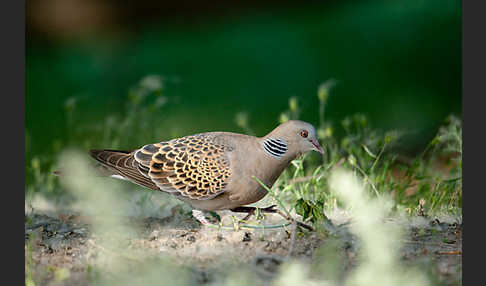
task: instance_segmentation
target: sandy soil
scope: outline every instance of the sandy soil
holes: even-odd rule
[[[122,224],[133,230],[130,234],[124,233],[123,239],[119,239],[112,245],[109,239],[115,239],[108,235],[93,234],[92,227],[95,222],[93,217],[85,217],[73,214],[50,215],[35,213],[26,214],[25,230],[26,260],[26,271],[30,271],[35,285],[92,285],[96,278],[96,266],[111,262],[99,259],[106,256],[128,261],[133,260],[135,264],[154,257],[169,257],[172,262],[189,270],[193,284],[220,285],[225,275],[221,265],[241,265],[254,274],[254,278],[258,280],[264,285],[270,284],[278,273],[280,267],[288,258],[295,258],[310,263],[315,260],[319,247],[332,240],[338,242],[335,250],[344,258],[344,268],[350,271],[356,263],[356,255],[359,244],[344,225],[338,226],[342,221],[336,216],[329,216],[336,226],[332,231],[319,232],[295,231],[292,225],[286,228],[249,230],[219,229],[200,226],[198,222],[185,212],[173,208],[173,214],[164,218],[149,217],[145,218],[127,217],[121,219]],[[423,265],[437,278],[437,282],[442,285],[461,285],[462,265],[462,221],[458,222],[450,219],[418,217],[408,221],[390,221],[390,223],[403,223],[408,232],[402,242],[401,257],[403,262],[413,265]],[[277,215],[271,214],[264,219],[264,224],[276,224],[284,222]],[[222,221],[231,221],[230,212],[221,212]]]

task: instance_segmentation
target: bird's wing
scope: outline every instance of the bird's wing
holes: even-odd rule
[[[232,148],[213,140],[213,137],[206,134],[199,134],[175,139],[169,141],[146,145],[139,149],[134,151],[133,157],[138,164],[137,167],[140,174],[149,179],[159,188],[164,191],[178,194],[192,199],[205,200],[210,199],[224,192],[230,174],[230,163],[227,154]]]

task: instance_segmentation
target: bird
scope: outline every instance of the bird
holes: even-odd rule
[[[192,214],[202,225],[209,224],[204,213],[225,210],[229,210],[248,214],[245,219],[254,214],[256,209],[247,205],[257,202],[267,195],[267,190],[253,178],[257,178],[270,189],[278,178],[294,159],[310,151],[315,151],[323,154],[324,150],[318,142],[316,131],[312,124],[298,120],[287,120],[262,137],[230,132],[208,132],[195,134],[160,142],[147,144],[137,149],[129,151],[105,149],[89,150],[90,155],[97,161],[98,169],[103,176],[126,180],[146,188],[171,194],[192,207]],[[276,212],[274,205],[260,210],[267,213]]]

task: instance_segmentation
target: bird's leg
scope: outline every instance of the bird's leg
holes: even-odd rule
[[[221,218],[220,217],[217,213],[213,211],[209,212],[209,214],[213,217],[206,218],[205,214],[206,212],[204,211],[193,209],[192,212],[193,217],[197,219],[202,225],[212,224],[212,222],[216,223],[220,223],[221,222]]]
[[[210,224],[209,222],[206,218],[203,211],[198,210],[194,209],[192,211],[193,218],[194,216],[201,224],[206,225]]]
[[[246,216],[241,220],[245,221],[249,219],[252,215],[255,215],[256,207],[255,207],[242,206],[238,207],[231,209],[231,211],[236,212],[247,213],[247,216]],[[274,205],[264,208],[259,208],[259,211],[263,213],[276,213],[278,210],[275,209],[276,205]]]
[[[278,214],[287,220],[292,221],[294,221],[294,219],[288,216],[284,213],[281,211],[277,209],[275,209],[277,205],[273,205],[268,207],[258,209],[263,213],[276,213]],[[234,212],[238,212],[249,213],[242,220],[244,221],[251,217],[251,216],[255,214],[256,208],[257,207],[253,207],[241,206],[230,210]],[[313,231],[313,228],[310,226],[301,222],[299,222],[295,220],[297,225],[308,230]]]

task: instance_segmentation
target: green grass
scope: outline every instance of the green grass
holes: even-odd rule
[[[318,136],[326,152],[321,158],[313,154],[308,154],[293,161],[290,167],[286,169],[274,186],[277,201],[283,201],[305,219],[314,223],[319,223],[326,219],[323,212],[328,211],[341,204],[329,190],[328,181],[332,170],[339,167],[351,171],[365,182],[366,190],[374,197],[391,196],[394,202],[393,210],[398,211],[403,210],[412,215],[432,215],[445,212],[459,214],[462,208],[462,130],[460,120],[453,116],[446,118],[443,125],[424,151],[414,158],[406,157],[396,152],[395,146],[400,143],[401,133],[396,131],[382,132],[370,126],[366,117],[358,114],[346,118],[340,123],[346,132],[344,137],[337,139],[333,134],[334,126],[325,120],[324,115],[325,105],[330,93],[323,84],[318,90],[319,106],[321,118],[318,128]],[[292,97],[289,102],[289,109],[283,112],[280,118],[282,122],[289,119],[298,119],[298,103]]]
[[[326,153],[322,156],[312,152],[293,161],[290,167],[286,169],[274,185],[275,200],[284,202],[290,211],[294,210],[306,220],[316,224],[325,219],[324,213],[341,204],[328,188],[330,170],[340,167],[351,171],[364,180],[367,190],[374,196],[388,195],[392,197],[395,204],[393,210],[404,210],[411,214],[432,214],[445,211],[459,213],[462,207],[462,132],[460,119],[452,116],[446,118],[442,127],[423,151],[414,157],[407,157],[398,153],[396,146],[399,146],[402,134],[396,131],[383,132],[372,127],[365,115],[357,114],[347,117],[337,127],[325,118],[327,101],[333,96],[333,80],[318,86],[316,96],[319,102],[320,123],[316,126],[319,139]],[[127,92],[126,107],[118,114],[111,114],[96,125],[86,124],[76,116],[76,97],[67,99],[65,111],[71,135],[66,142],[56,146],[60,154],[63,148],[73,147],[85,149],[96,148],[125,148],[134,142],[153,142],[178,136],[177,132],[166,134],[164,125],[156,115],[165,109],[171,108],[161,77],[152,75],[143,78]],[[28,198],[34,193],[40,193],[56,200],[63,192],[52,172],[56,167],[56,156],[31,158],[26,167],[27,177],[26,185]],[[281,112],[280,121],[300,118],[300,103],[298,97],[290,97],[288,104],[288,109]],[[243,112],[235,115],[235,122],[246,133],[253,134],[247,113]],[[338,138],[333,132],[338,127],[345,129],[345,135]],[[85,136],[85,140],[80,142],[78,138]],[[158,134],[165,134],[165,138],[160,138]],[[148,200],[141,198],[141,204]]]

